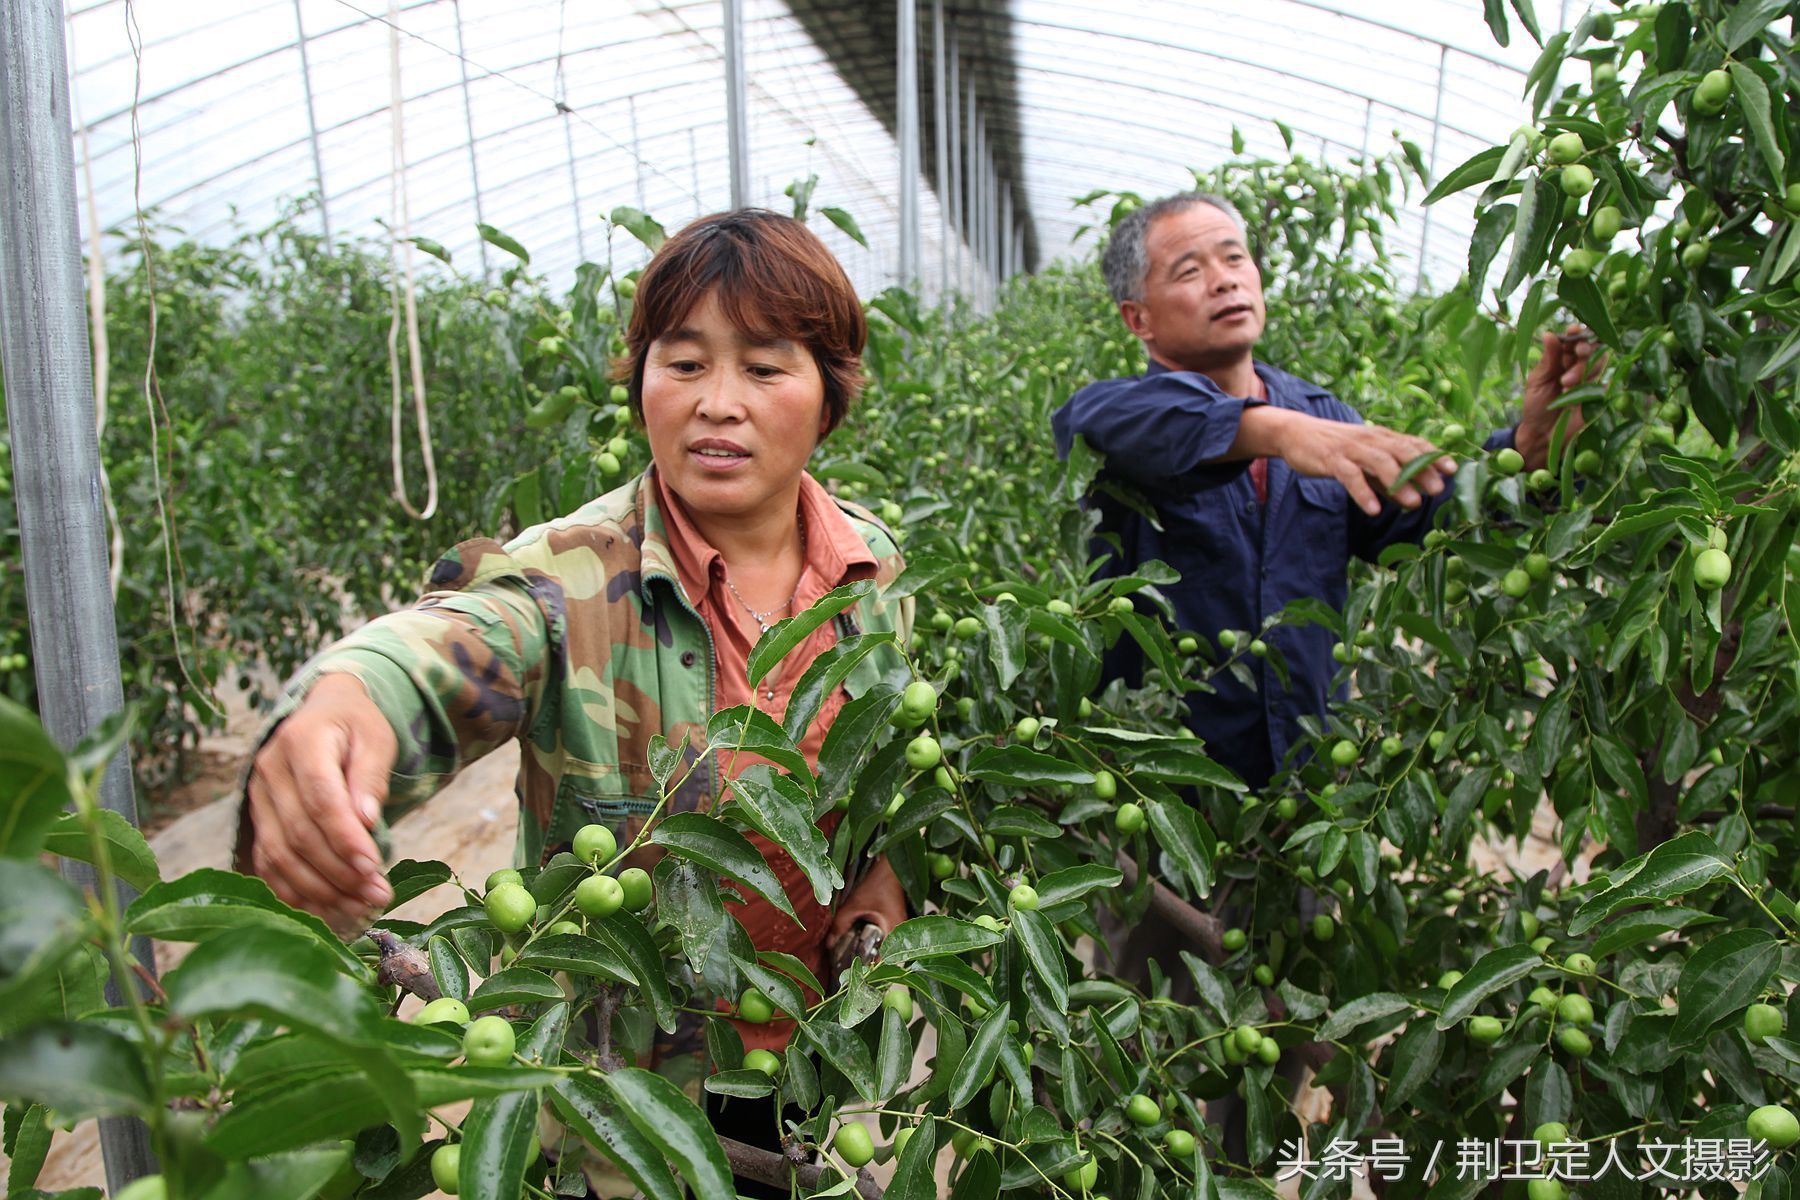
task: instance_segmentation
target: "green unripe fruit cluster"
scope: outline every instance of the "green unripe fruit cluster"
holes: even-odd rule
[[[1747,1119],[1746,1127],[1750,1138],[1767,1142],[1770,1147],[1777,1150],[1785,1149],[1800,1140],[1800,1122],[1790,1110],[1778,1105],[1764,1105],[1752,1111]]]
[[[512,1060],[516,1046],[516,1038],[511,1026],[503,1017],[491,1014],[478,1018],[470,1023],[465,1031],[462,1046],[465,1060],[469,1065],[479,1067],[497,1067],[509,1064]]]
[[[1585,153],[1585,146],[1580,134],[1572,132],[1562,132],[1553,137],[1548,144],[1548,154],[1552,162],[1562,166],[1574,163]]]
[[[582,861],[591,864],[608,862],[615,856],[617,849],[615,836],[607,827],[597,824],[586,824],[577,831],[572,841],[572,850],[575,856]]]
[[[1592,170],[1584,165],[1577,163],[1563,168],[1560,179],[1560,186],[1565,195],[1572,198],[1584,197],[1593,190],[1596,181]]]
[[[506,934],[518,933],[529,924],[536,913],[537,905],[531,894],[522,884],[508,881],[502,883],[488,891],[483,901],[484,910],[495,928]]]

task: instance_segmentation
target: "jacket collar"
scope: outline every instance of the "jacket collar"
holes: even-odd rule
[[[640,570],[639,587],[644,603],[653,603],[652,582],[664,579],[679,595],[685,595],[677,570],[673,550],[668,539],[667,519],[662,507],[652,464],[638,477],[635,503],[636,529],[632,531],[637,540],[640,553]]]
[[[1271,403],[1281,404],[1296,399],[1315,401],[1328,398],[1332,394],[1327,390],[1262,361],[1255,361],[1252,366],[1267,389]],[[1144,374],[1147,378],[1174,371],[1151,358]],[[1204,381],[1206,386],[1223,397],[1226,393],[1207,377],[1196,372],[1180,372]]]

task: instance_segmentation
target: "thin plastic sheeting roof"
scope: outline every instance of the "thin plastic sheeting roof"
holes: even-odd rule
[[[390,98],[398,80],[404,121],[405,197],[412,232],[445,245],[459,270],[497,272],[511,259],[476,236],[478,220],[502,229],[530,249],[533,268],[566,285],[577,262],[615,257],[622,270],[643,260],[643,247],[602,219],[619,204],[645,209],[671,228],[729,205],[723,10],[718,0],[410,0],[397,6],[398,71],[391,60],[389,10],[382,0],[240,0],[229,6],[154,0],[71,0],[69,34],[83,222],[129,229],[137,194],[158,219],[206,242],[267,225],[294,199],[315,195],[305,219],[344,237],[382,238],[398,216]],[[1255,154],[1284,155],[1275,120],[1292,128],[1298,151],[1339,164],[1392,146],[1393,130],[1432,153],[1439,173],[1504,136],[1523,119],[1522,79],[1538,51],[1515,23],[1511,48],[1494,45],[1476,0],[1416,0],[1402,11],[1374,0],[1270,0],[1254,6],[1174,0],[1106,6],[1062,0],[957,0],[943,5],[944,29],[959,58],[958,135],[971,78],[996,157],[1007,166],[1028,266],[1091,249],[1070,240],[1087,218],[1070,200],[1097,187],[1156,195],[1191,185],[1191,172],[1228,158],[1234,124]],[[822,218],[812,220],[867,296],[897,281],[901,183],[893,91],[894,6],[744,0],[752,202],[787,211],[789,184],[817,174],[812,204],[848,210],[871,244],[866,250]],[[969,251],[934,189],[932,0],[920,0],[920,267],[927,289],[977,281]],[[1453,197],[1424,216],[1415,194],[1392,245],[1442,287],[1462,272],[1471,203]],[[133,88],[143,168],[133,171]],[[1545,11],[1551,33],[1578,13]]]

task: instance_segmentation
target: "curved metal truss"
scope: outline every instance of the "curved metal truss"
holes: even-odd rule
[[[620,204],[648,210],[669,227],[743,200],[786,209],[789,184],[817,175],[814,202],[850,211],[870,246],[818,223],[866,293],[909,278],[930,292],[958,289],[982,300],[1005,275],[1092,249],[1070,241],[1088,218],[1070,200],[1098,188],[1160,195],[1230,155],[1234,127],[1254,154],[1285,156],[1276,122],[1291,130],[1298,154],[1344,165],[1411,139],[1439,170],[1500,139],[1523,118],[1521,84],[1537,48],[1524,39],[1496,48],[1474,0],[1422,0],[1399,11],[1376,0],[1275,0],[1253,7],[1213,0],[1148,0],[1110,7],[1068,0],[456,0],[247,0],[227,6],[132,0],[142,57],[130,48],[126,0],[72,2],[68,26],[84,218],[108,230],[132,219],[135,192],[160,221],[206,241],[266,225],[286,204],[307,196],[307,214],[329,237],[384,237],[392,216],[390,17],[397,30],[410,229],[449,248],[457,268],[489,274],[505,265],[474,231],[479,221],[500,227],[532,249],[532,267],[565,284],[581,259],[641,260],[637,243],[610,233],[603,216]],[[1392,244],[1424,283],[1445,286],[1459,274],[1471,216],[1466,201],[1419,209],[1413,195]],[[1580,16],[1566,0],[1544,19],[1558,28]],[[741,89],[727,86],[730,63],[741,63]]]

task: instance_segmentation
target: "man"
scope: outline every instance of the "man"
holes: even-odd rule
[[[1106,573],[1124,573],[1146,560],[1161,559],[1182,573],[1181,581],[1166,588],[1178,625],[1214,638],[1222,630],[1257,630],[1291,600],[1309,596],[1343,609],[1350,556],[1374,560],[1387,545],[1421,539],[1451,491],[1456,465],[1448,456],[1435,458],[1407,484],[1392,486],[1406,464],[1436,448],[1423,439],[1367,423],[1329,391],[1253,358],[1266,321],[1260,274],[1249,252],[1244,220],[1224,198],[1188,192],[1151,203],[1120,222],[1103,253],[1104,278],[1127,326],[1144,344],[1151,360],[1144,375],[1094,383],[1082,389],[1052,417],[1059,452],[1066,456],[1076,434],[1106,459],[1098,484],[1120,483],[1149,500],[1161,529],[1097,486],[1102,532],[1120,540]],[[1188,725],[1207,743],[1208,752],[1255,788],[1267,783],[1301,737],[1299,718],[1323,713],[1332,694],[1334,632],[1318,626],[1277,627],[1264,638],[1284,656],[1290,678],[1285,688],[1267,662],[1253,662],[1254,690],[1223,674],[1214,680],[1215,692],[1190,692]],[[1513,445],[1531,469],[1543,465],[1558,413],[1549,404],[1583,377],[1592,345],[1546,335],[1544,356],[1527,380],[1520,424],[1488,439],[1489,450]],[[1141,668],[1134,644],[1123,638],[1107,670],[1133,680]],[[1566,437],[1580,428],[1580,411],[1572,407]]]

